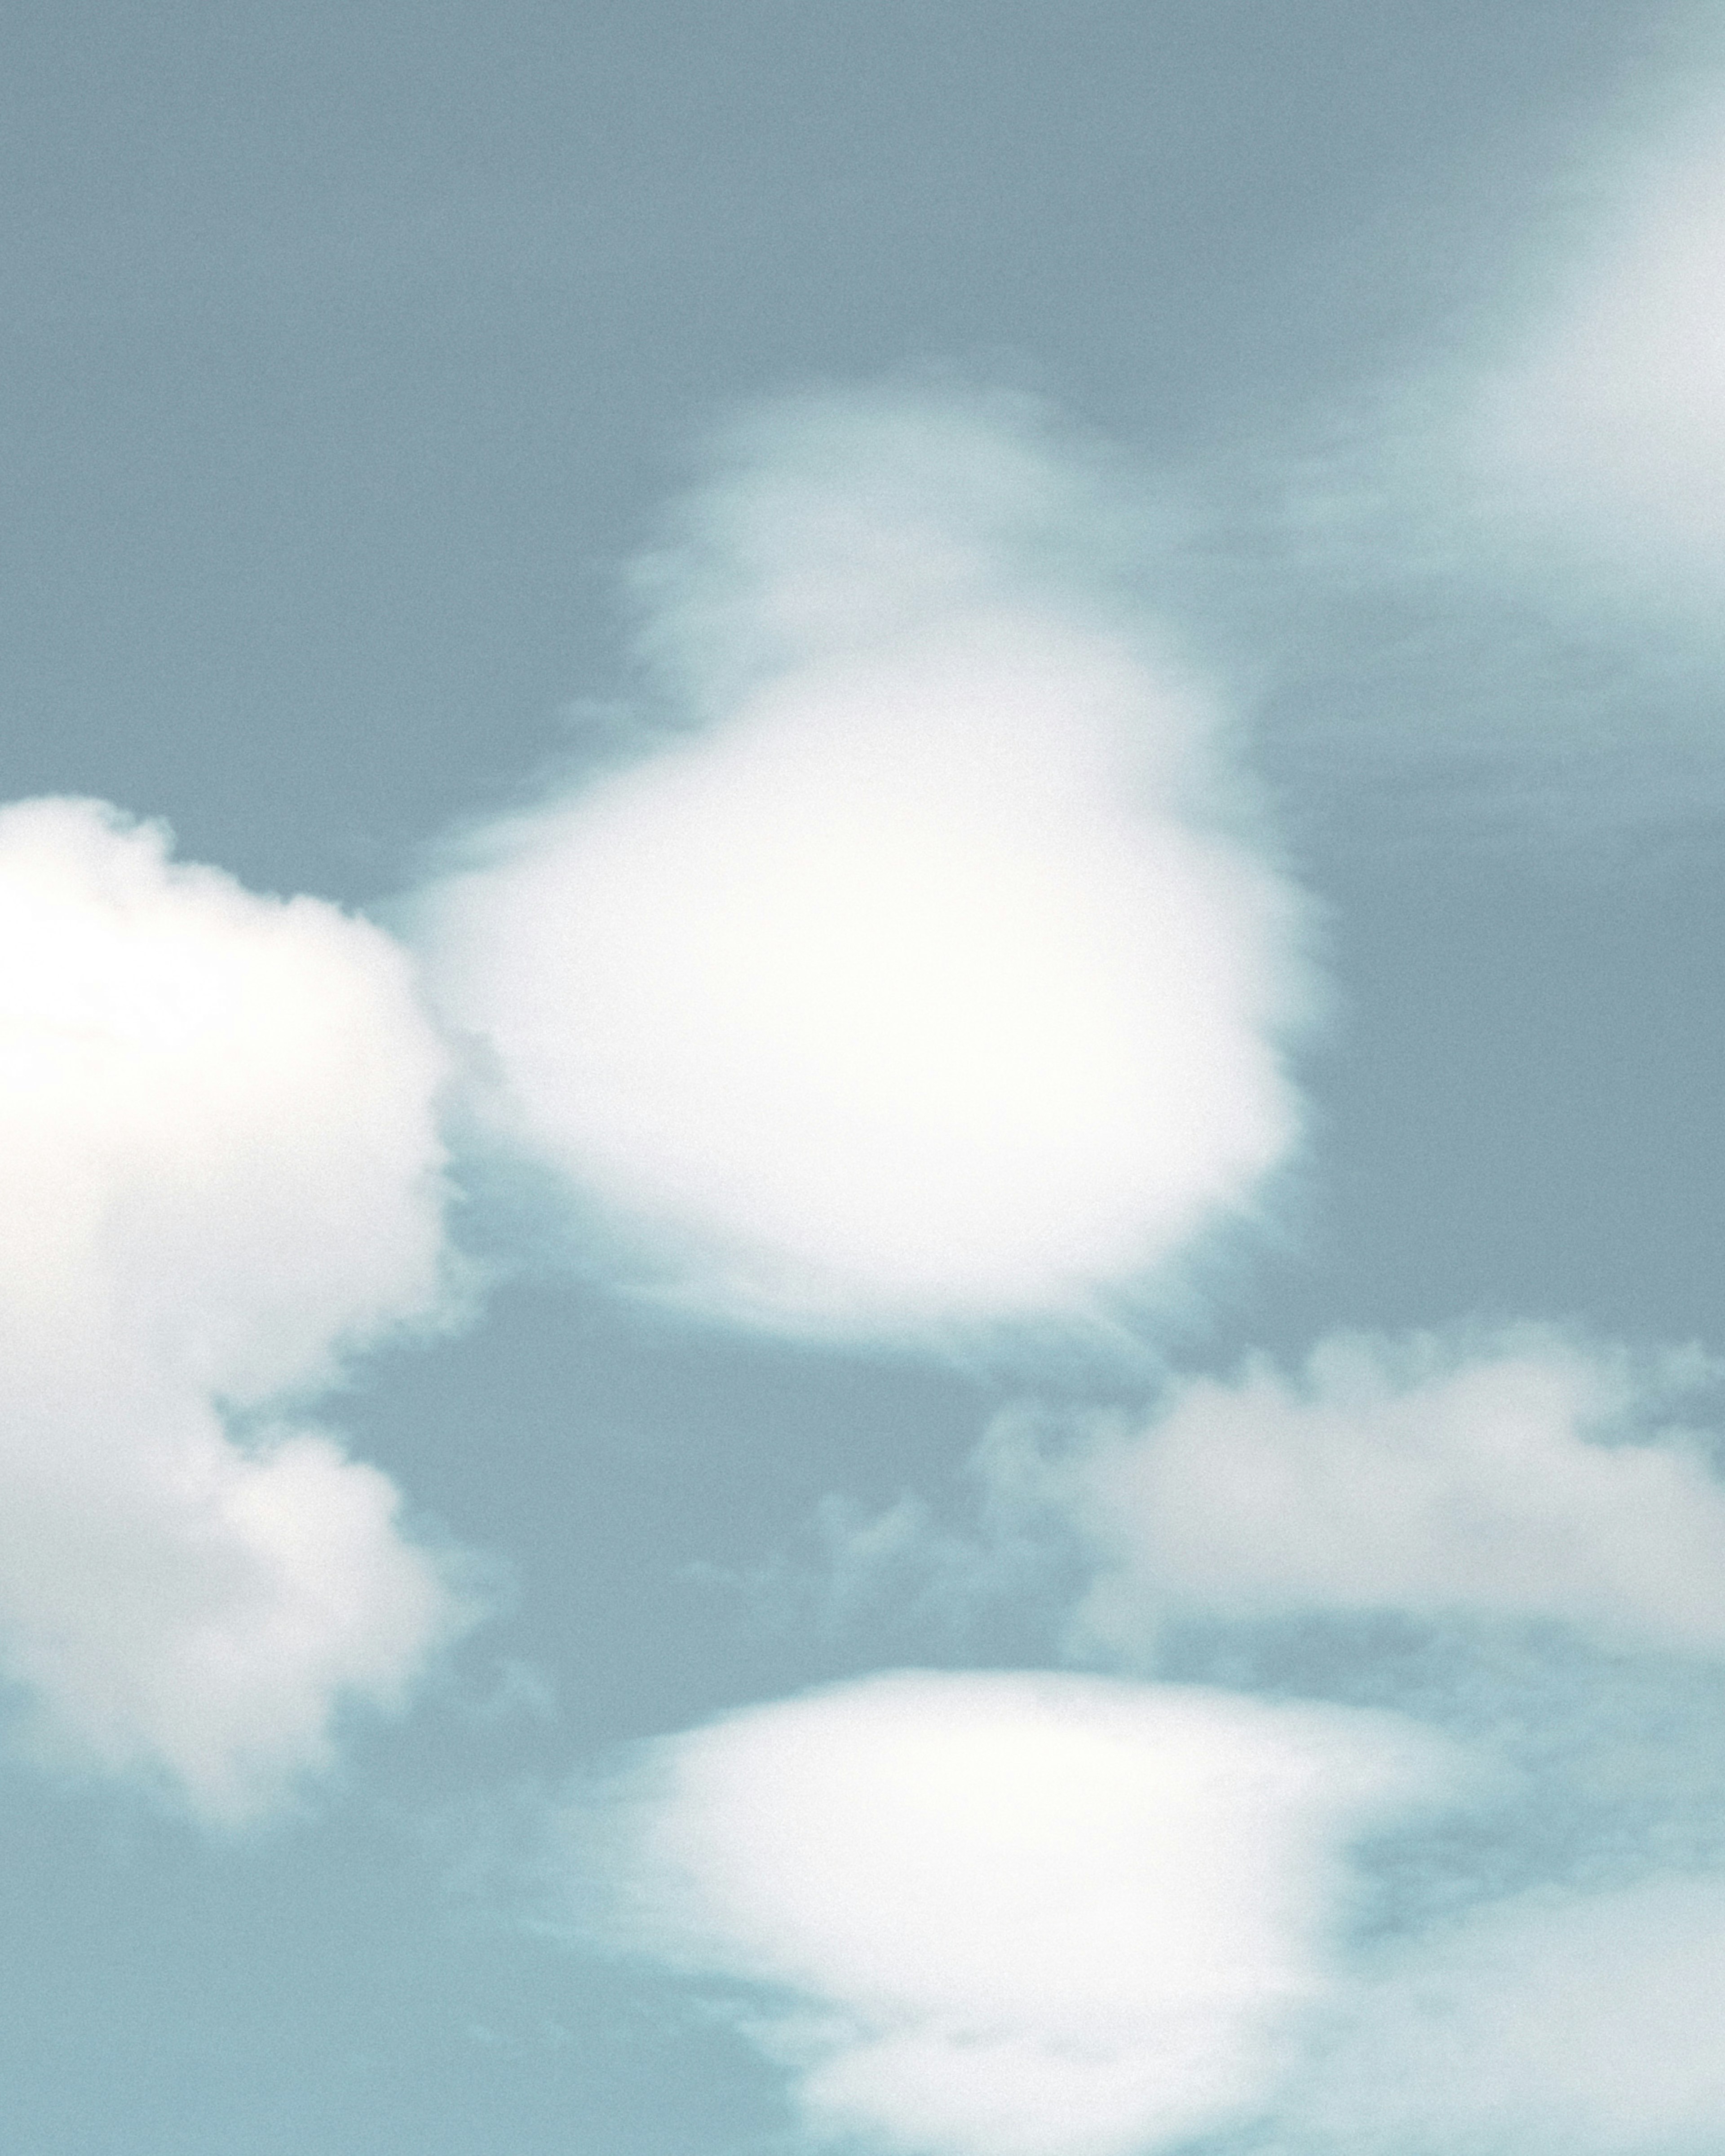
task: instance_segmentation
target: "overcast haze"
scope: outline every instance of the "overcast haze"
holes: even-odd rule
[[[5,33],[0,855],[1,2143],[20,2156],[1705,2156],[1725,2145],[1725,1467],[1722,1250],[1725,601],[1725,22],[1711,6],[1547,3],[744,4],[724,7],[18,7]]]

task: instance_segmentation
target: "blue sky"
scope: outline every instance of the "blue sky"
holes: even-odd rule
[[[20,2155],[550,2156],[1700,2156],[1725,2143],[1725,1764],[1718,844],[1725,89],[1717,13],[1697,6],[750,5],[715,9],[26,8],[4,71],[5,637],[0,640],[0,1427],[1,2143]]]

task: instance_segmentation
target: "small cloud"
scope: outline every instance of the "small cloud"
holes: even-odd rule
[[[1142,1424],[1112,1418],[1047,1435],[1004,1425],[983,1456],[985,1471],[1014,1479],[1021,1497],[1079,1535],[1096,1568],[1076,1623],[1091,1650],[1149,1662],[1163,1626],[1185,1615],[1258,1621],[1312,1612],[1395,1612],[1428,1620],[1461,1617],[1568,1625],[1609,1647],[1717,1655],[1725,1650],[1725,1492],[1705,1444],[1675,1415],[1684,1395],[1717,1382],[1718,1369],[1692,1352],[1642,1358],[1531,1327],[1488,1341],[1341,1337],[1322,1343],[1293,1378],[1257,1360],[1235,1378],[1183,1384]]]
[[[485,1044],[495,1079],[479,1106],[501,1142],[556,1173],[593,1270],[710,1316],[809,1335],[957,1338],[1001,1323],[1103,1324],[1132,1294],[1172,1293],[1175,1270],[1202,1238],[1253,1217],[1300,1128],[1285,1050],[1315,1005],[1302,898],[1270,864],[1224,718],[1122,593],[1122,516],[1095,469],[1024,406],[882,394],[816,398],[770,411],[728,440],[710,485],[681,507],[670,543],[640,567],[644,649],[668,709],[655,747],[467,838],[456,869],[415,901],[414,936],[446,1021]]]
[[[486,1691],[460,1702],[465,1711],[476,1723],[494,1724],[526,1720],[543,1724],[556,1723],[561,1712],[556,1686],[549,1673],[536,1664],[516,1657],[503,1657],[495,1664],[492,1683]]]

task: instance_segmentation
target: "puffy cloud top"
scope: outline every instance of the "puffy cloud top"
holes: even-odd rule
[[[32,1699],[33,1741],[61,1758],[147,1778],[223,1822],[256,1816],[331,1758],[331,1719],[343,1699],[398,1705],[430,1654],[472,1614],[434,1558],[400,1532],[396,1489],[330,1440],[269,1412],[273,1401],[326,1387],[346,1351],[389,1327],[434,1317],[443,1296],[442,1157],[434,1114],[446,1059],[415,1001],[406,958],[382,932],[318,901],[259,898],[215,870],[172,862],[164,834],[88,802],[40,800],[0,810],[0,1660]]]

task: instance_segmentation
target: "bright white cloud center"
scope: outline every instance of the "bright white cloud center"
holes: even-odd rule
[[[797,2102],[813,2135],[927,2156],[1140,2156],[1251,2117],[1268,2102],[1330,1984],[1332,1939],[1350,1835],[1440,1789],[1455,1763],[1435,1743],[1393,1718],[1076,1676],[914,1673],[882,1676],[745,1713],[653,1747],[635,1778],[577,1810],[569,1828],[579,1864],[596,1880],[601,1932],[688,1974],[767,1988],[736,2010],[738,2025],[797,2071]]]
[[[1280,1040],[1306,1000],[1295,895],[1210,814],[1230,783],[1211,713],[1037,549],[1099,514],[1060,462],[978,413],[838,405],[805,411],[752,437],[731,476],[691,507],[689,544],[657,565],[652,640],[698,724],[635,763],[477,837],[470,867],[429,896],[419,918],[435,998],[454,1024],[487,1041],[502,1081],[492,1108],[516,1143],[554,1163],[588,1207],[675,1294],[724,1313],[817,1330],[891,1329],[1084,1308],[1096,1291],[1152,1273],[1201,1230],[1244,1209],[1296,1130]]]
[[[446,1059],[415,1004],[405,958],[382,933],[316,901],[259,899],[213,870],[170,863],[162,834],[90,803],[45,800],[0,810],[0,1668],[25,1691],[35,1744],[77,1764],[145,1776],[214,1820],[238,1822],[276,1804],[300,1776],[331,1763],[332,1716],[345,1700],[390,1707],[470,1613],[431,1554],[401,1534],[393,1485],[316,1431],[272,1419],[241,1444],[229,1419],[328,1385],[343,1350],[395,1323],[431,1317],[442,1298],[441,1155],[433,1111]]]

